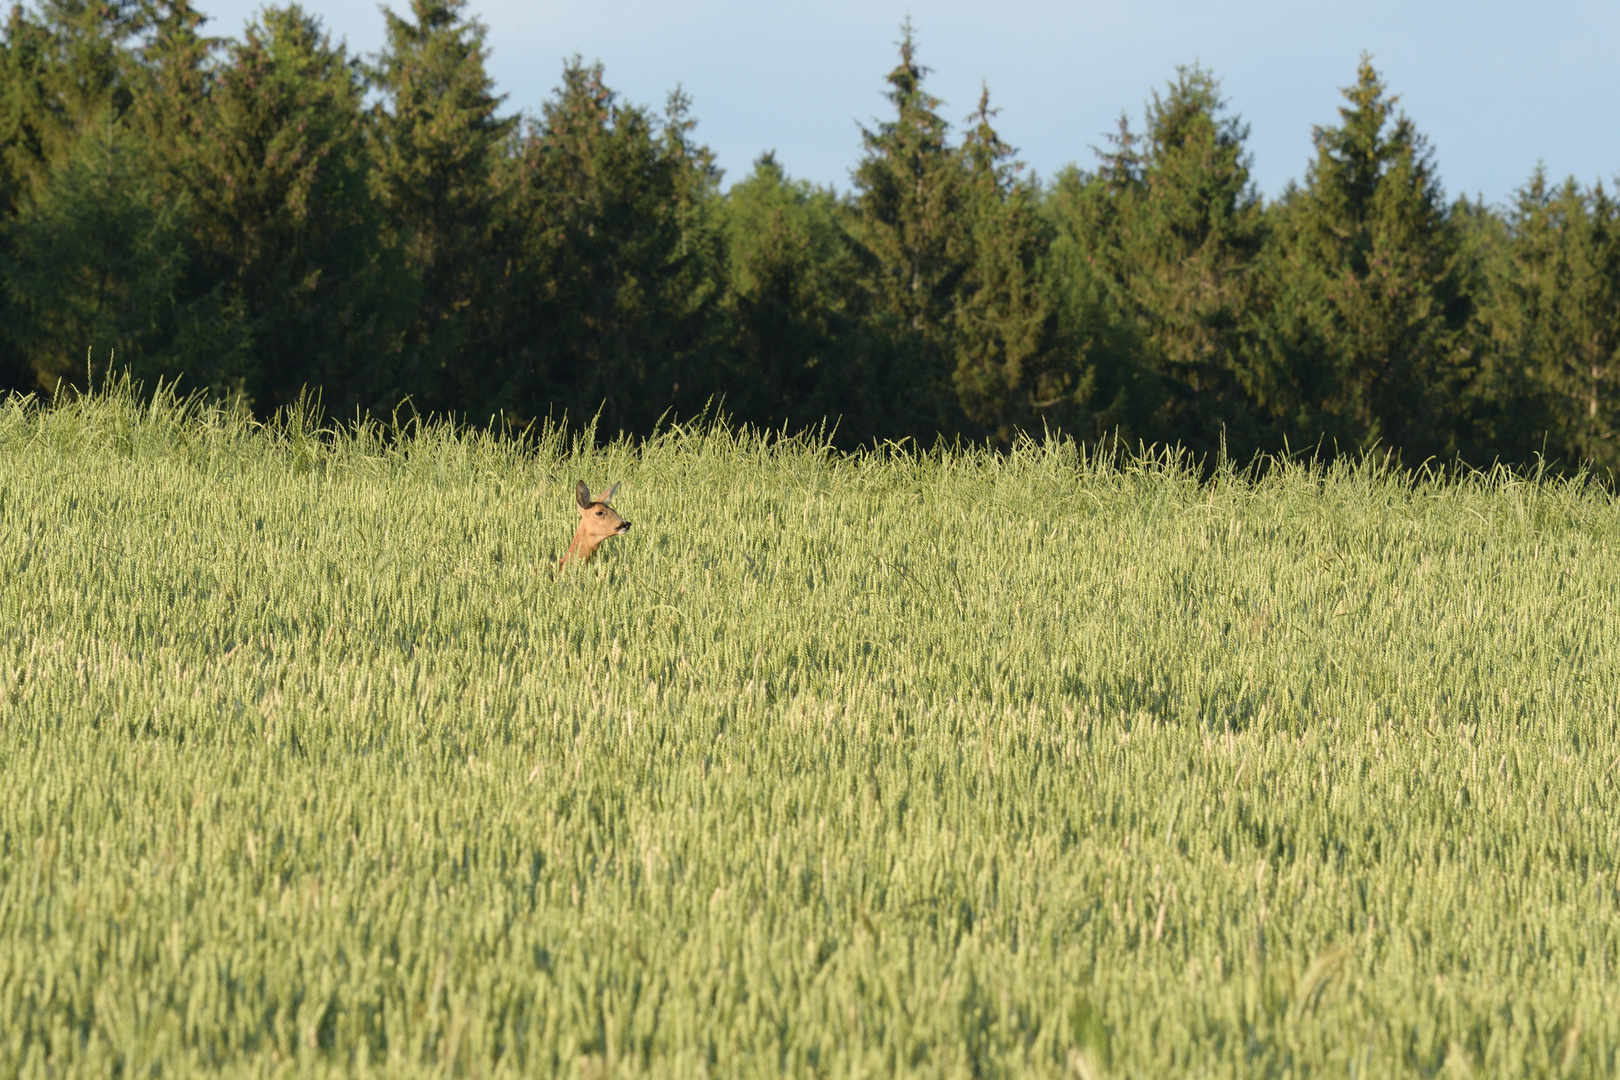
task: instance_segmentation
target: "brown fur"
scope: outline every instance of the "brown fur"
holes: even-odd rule
[[[615,485],[593,500],[584,481],[578,481],[575,493],[581,519],[571,544],[561,559],[560,568],[565,567],[572,561],[589,562],[602,542],[612,536],[628,532],[632,524],[621,516],[608,504],[619,485]]]

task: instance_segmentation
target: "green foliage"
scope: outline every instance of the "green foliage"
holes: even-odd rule
[[[331,406],[391,407],[400,391],[399,336],[410,302],[390,264],[380,210],[370,196],[365,132],[361,108],[364,86],[360,66],[326,36],[315,18],[291,6],[265,8],[219,71],[197,147],[183,178],[195,215],[199,263],[209,278],[222,283],[243,305],[254,342],[254,367],[248,377],[248,391],[263,408],[295,401],[307,390],[323,389]]]
[[[1462,290],[1457,240],[1426,143],[1364,57],[1355,84],[1345,90],[1340,126],[1315,131],[1317,154],[1302,189],[1290,193],[1280,210],[1272,276],[1280,313],[1270,330],[1272,378],[1265,380],[1277,417],[1303,420],[1296,433],[1307,436],[1312,428],[1342,439],[1345,449],[1383,444],[1400,450],[1411,460],[1453,455],[1458,448],[1451,407],[1467,384],[1471,365],[1462,334],[1471,300]]]
[[[1162,97],[1156,92],[1148,108],[1144,135],[1134,135],[1125,120],[1097,175],[1085,181],[1073,176],[1068,183],[1093,186],[1089,197],[1069,196],[1070,230],[1107,286],[1110,305],[1131,328],[1140,363],[1152,372],[1156,406],[1146,434],[1158,440],[1181,442],[1198,454],[1213,454],[1225,441],[1242,460],[1268,446],[1252,414],[1246,353],[1258,300],[1253,273],[1264,235],[1261,204],[1250,180],[1243,141],[1248,131],[1238,117],[1226,113],[1213,75],[1196,67],[1183,69]]]
[[[0,48],[0,221],[14,213],[22,196],[46,165],[50,140],[45,71],[50,39],[47,29],[26,14],[19,4],[11,7]]]
[[[856,248],[849,232],[848,210],[832,191],[791,180],[769,152],[758,159],[750,176],[733,185],[725,198],[723,211],[727,290],[724,303],[731,330],[725,410],[739,420],[772,430],[804,428],[829,417],[846,418],[852,428],[866,412],[866,404],[850,387],[858,370],[851,357],[859,354],[864,295],[857,287]]]
[[[144,27],[144,9],[139,0],[40,0],[36,34],[22,30],[21,37],[34,39],[23,47],[32,55],[22,91],[27,102],[21,112],[39,147],[36,159],[41,166],[68,153],[86,125],[97,125],[107,113],[120,117],[129,107],[132,93],[131,76],[135,61],[129,47]],[[11,25],[20,30],[27,17],[14,5]]]
[[[29,257],[16,251],[16,215],[27,211],[29,200],[82,144],[128,107],[128,74],[132,62],[126,47],[138,24],[133,5],[126,3],[85,3],[78,0],[50,0],[35,14],[13,3],[0,44],[0,264],[15,266]],[[56,373],[31,367],[26,313],[25,283],[0,280],[0,308],[8,315],[0,324],[0,378],[16,389],[55,384]],[[64,306],[83,306],[83,297],[73,293],[64,298]],[[57,321],[74,326],[77,316],[64,311]],[[75,342],[62,345],[69,351],[91,343]]]
[[[561,87],[523,138],[512,205],[525,230],[515,274],[523,283],[509,311],[511,352],[497,400],[518,416],[545,415],[553,406],[587,416],[600,408],[606,431],[647,431],[670,409],[689,416],[702,407],[720,312],[720,253],[712,206],[718,175],[708,150],[693,141],[687,99],[673,93],[662,123],[642,107],[622,104],[604,82],[601,65],[584,66],[577,58],[566,66]]]
[[[188,204],[166,198],[156,185],[142,142],[131,137],[120,122],[107,118],[100,128],[87,128],[69,155],[30,197],[9,230],[10,254],[5,263],[12,336],[39,385],[51,391],[61,382],[86,389],[92,376],[85,353],[99,354],[104,371],[113,363],[141,379],[173,379],[184,373],[203,386],[228,387],[238,382],[248,357],[241,313],[212,292],[191,300],[182,294]]]
[[[217,84],[215,66],[222,44],[220,39],[205,37],[198,32],[206,17],[185,0],[147,0],[148,32],[138,52],[138,64],[132,77],[132,100],[127,118],[131,127],[154,145],[159,175],[172,191],[184,191],[178,180],[194,167],[213,90]]]
[[[896,114],[873,130],[863,128],[864,155],[853,174],[855,222],[863,263],[863,283],[869,293],[870,352],[866,359],[864,392],[882,412],[875,435],[921,437],[960,426],[956,397],[950,382],[956,359],[950,335],[953,310],[971,254],[969,231],[962,226],[966,197],[960,157],[947,142],[948,124],[937,111],[942,102],[922,88],[928,70],[917,63],[910,22],[903,29],[899,64],[887,77],[887,96]]]
[[[181,208],[162,199],[136,155],[140,150],[109,115],[99,127],[87,128],[62,164],[46,177],[11,227],[11,256],[6,266],[13,331],[42,387],[52,390],[60,379],[87,388],[85,349],[101,348],[104,364],[110,355],[122,353],[126,364],[147,350],[160,312],[173,301],[183,258],[180,238]]]
[[[387,96],[387,104],[373,111],[374,182],[396,238],[404,247],[417,292],[415,320],[407,350],[414,369],[402,381],[427,401],[468,408],[482,405],[489,388],[481,384],[482,372],[461,358],[489,354],[494,347],[499,294],[511,260],[513,225],[501,204],[501,172],[506,162],[506,145],[517,125],[516,118],[495,115],[501,102],[485,69],[485,27],[463,18],[464,0],[411,0],[412,22],[386,11],[388,38],[374,81]]]
[[[598,448],[547,427],[525,445],[430,425],[321,434],[296,414],[259,428],[243,410],[185,407],[163,395],[0,406],[0,619],[0,1000],[4,1075],[965,1076],[1611,1076],[1620,1050],[1620,785],[1615,710],[1620,707],[1620,514],[1600,488],[1497,473],[1441,483],[1349,464],[1203,482],[1172,458],[1103,462],[1059,441],[991,453],[833,455],[818,443],[689,431]],[[580,478],[624,481],[616,501],[636,527],[586,569],[554,577]]]
[[[1209,71],[1189,66],[1152,97],[1140,132],[1125,123],[1092,172],[1070,166],[1046,184],[1027,174],[999,132],[987,89],[960,132],[946,122],[907,24],[885,91],[893,112],[866,130],[848,193],[800,184],[768,154],[728,192],[678,89],[663,115],[617,97],[600,66],[574,59],[537,115],[504,115],[487,70],[487,36],[461,0],[418,0],[386,18],[388,43],[372,65],[360,64],[299,7],[267,7],[242,41],[207,38],[192,0],[45,0],[9,11],[0,42],[0,388],[54,388],[87,348],[116,355],[150,386],[160,378],[243,399],[261,418],[312,393],[320,415],[414,409],[502,427],[550,416],[601,417],[600,432],[644,435],[715,409],[752,425],[831,431],[837,445],[965,439],[1008,449],[1025,433],[1060,431],[1091,447],[1143,442],[1189,450],[1205,467],[1285,450],[1329,457],[1383,447],[1403,462],[1543,462],[1558,471],[1615,469],[1620,306],[1615,204],[1605,190],[1533,177],[1513,208],[1446,202],[1428,146],[1366,57],[1302,182],[1268,203],[1253,188],[1243,125]]]
[[[1076,363],[1079,343],[1064,335],[1054,281],[1046,260],[1055,230],[1041,210],[1041,191],[1035,179],[1020,176],[1013,149],[996,133],[986,88],[960,149],[964,168],[963,199],[970,230],[969,256],[953,312],[954,388],[966,417],[1006,446],[1021,432],[1081,428],[1088,416],[1093,381]]]
[[[1146,327],[1144,336],[1168,392],[1162,431],[1187,432],[1181,436],[1192,449],[1209,452],[1225,437],[1242,460],[1267,446],[1255,427],[1244,391],[1246,347],[1255,308],[1253,269],[1264,237],[1261,202],[1249,178],[1249,162],[1242,145],[1248,131],[1237,116],[1226,113],[1214,76],[1196,67],[1182,70],[1163,98],[1155,93],[1148,115],[1128,228],[1129,292]]]
[[[1600,185],[1586,191],[1570,180],[1552,190],[1539,168],[1519,195],[1506,223],[1509,237],[1484,317],[1498,353],[1525,375],[1521,381],[1534,392],[1519,399],[1532,410],[1540,405],[1547,454],[1571,462],[1587,461],[1612,471],[1620,466],[1620,224],[1620,210]]]
[[[1043,208],[1052,223],[1053,237],[1048,256],[1056,286],[1062,338],[1073,343],[1075,367],[1089,386],[1093,407],[1091,423],[1068,427],[1071,434],[1093,444],[1110,440],[1128,445],[1157,436],[1155,411],[1163,397],[1162,378],[1147,362],[1142,341],[1144,330],[1121,293],[1117,247],[1120,207],[1116,182],[1105,173],[1089,173],[1072,166],[1062,171],[1046,195]]]

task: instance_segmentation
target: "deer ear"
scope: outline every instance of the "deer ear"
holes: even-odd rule
[[[592,501],[589,490],[583,480],[576,483],[575,495],[577,504],[581,510],[587,509],[591,505]]]
[[[616,482],[607,489],[597,500],[602,503],[610,503],[620,485],[621,484]]]

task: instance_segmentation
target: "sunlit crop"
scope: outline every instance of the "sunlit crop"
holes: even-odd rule
[[[1367,466],[1198,478],[1171,459],[1097,462],[1067,446],[1026,444],[1012,453],[834,455],[815,443],[677,430],[641,446],[368,428],[321,434],[296,417],[262,428],[234,413],[113,394],[51,410],[11,402],[0,421],[0,1075],[935,1076],[1612,1076],[1620,1067],[1620,506],[1598,486],[1509,476],[1422,482]],[[584,567],[554,569],[575,526],[574,481],[623,483],[615,503],[636,525]]]

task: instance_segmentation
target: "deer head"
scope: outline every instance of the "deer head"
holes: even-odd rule
[[[609,504],[619,485],[615,484],[593,500],[585,483],[581,481],[576,484],[575,493],[581,519],[571,544],[561,559],[560,566],[565,566],[571,561],[588,562],[602,542],[612,536],[628,532],[632,524],[620,516]]]

